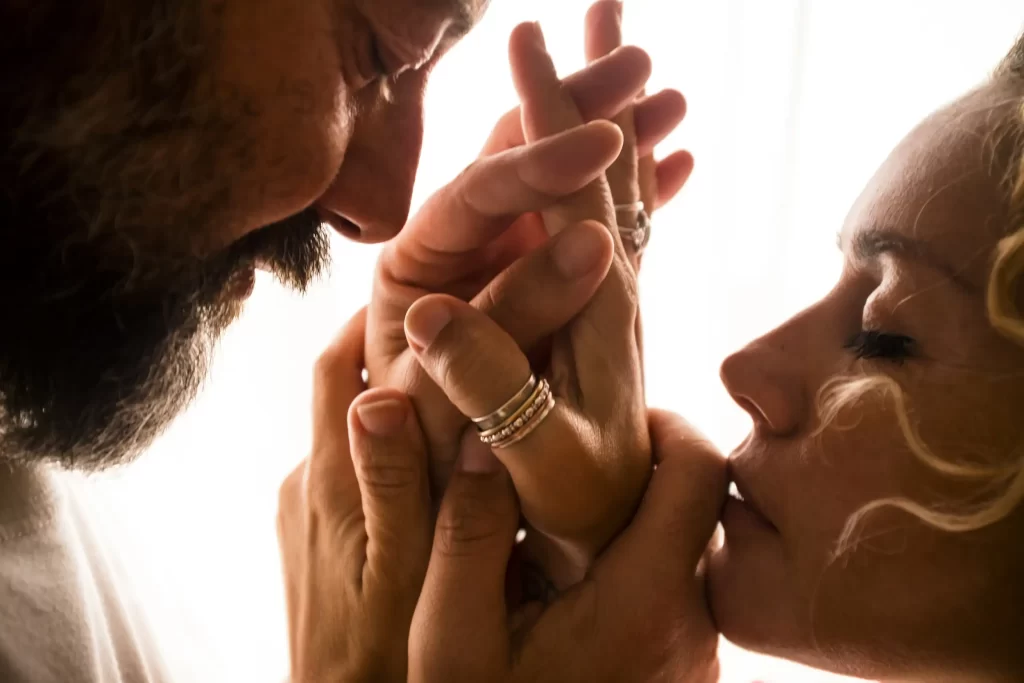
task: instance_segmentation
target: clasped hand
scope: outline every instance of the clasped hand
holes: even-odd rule
[[[279,529],[288,601],[293,681],[425,681],[644,680],[670,670],[703,681],[714,672],[715,635],[704,605],[699,563],[716,522],[724,488],[724,463],[712,447],[676,416],[648,410],[644,404],[636,278],[639,260],[613,229],[617,205],[643,200],[651,210],[677,193],[693,165],[688,153],[678,153],[655,165],[650,150],[681,120],[685,105],[676,92],[635,101],[650,71],[649,59],[637,48],[618,48],[619,4],[600,1],[588,15],[588,69],[559,82],[537,26],[522,25],[512,35],[510,57],[522,107],[501,120],[481,159],[429,201],[381,257],[371,307],[352,322],[318,362],[314,401],[314,445],[309,459],[282,486]],[[549,377],[558,400],[556,410],[528,438],[496,456],[476,438],[466,416],[490,413],[519,389],[532,367]],[[534,566],[559,593],[524,594],[519,577]],[[513,542],[523,517],[531,530],[524,545]],[[647,496],[629,527],[608,544],[630,519],[646,489]]]

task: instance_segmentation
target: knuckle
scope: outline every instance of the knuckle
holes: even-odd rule
[[[541,283],[547,273],[547,269],[532,269],[528,272],[522,269],[508,272],[508,276],[494,281],[479,297],[479,310],[488,315],[503,328],[508,329],[510,324],[531,320],[537,317],[538,303],[544,301],[543,297],[536,297],[533,292],[534,286]]]
[[[451,183],[441,190],[440,196],[460,208],[462,212],[470,216],[483,216],[487,213],[473,201],[474,194],[471,189],[476,181],[486,167],[479,160],[475,160],[462,170]]]
[[[437,542],[436,546],[439,554],[445,557],[459,557],[473,554],[473,548],[485,542],[494,536],[493,530],[489,530],[479,524],[479,520],[471,519],[464,517],[456,517],[439,524],[437,530]]]
[[[299,510],[303,496],[303,488],[307,463],[303,462],[286,477],[280,486],[278,492],[278,507],[277,516],[279,524],[283,524]]]
[[[490,314],[501,307],[503,304],[507,304],[507,297],[504,295],[508,288],[505,278],[499,278],[488,285],[477,297],[477,306],[480,311],[486,314]]]
[[[520,187],[535,195],[541,204],[551,205],[557,202],[563,195],[571,193],[577,189],[571,181],[550,173],[547,162],[541,152],[543,148],[538,146],[528,148],[513,166],[513,181]]]
[[[639,310],[640,297],[638,280],[633,267],[625,254],[617,254],[612,266],[612,270],[615,274],[621,286],[621,290],[625,307],[635,315]]]
[[[436,550],[444,557],[458,557],[473,554],[475,548],[487,543],[500,536],[503,530],[499,512],[492,501],[488,501],[479,496],[467,496],[462,499],[445,507],[439,519],[436,528],[435,542]]]
[[[394,242],[389,242],[382,249],[374,266],[373,289],[373,298],[375,299],[379,296],[385,296],[390,293],[390,285],[398,281],[395,271],[396,270],[397,250]]]
[[[357,486],[340,485],[328,477],[320,476],[310,476],[305,479],[301,493],[304,497],[301,504],[305,507],[305,512],[325,521],[331,520],[338,525],[345,526],[352,522],[361,526],[363,519],[362,501]]]
[[[314,364],[313,374],[315,387],[322,388],[328,386],[343,372],[344,364],[344,357],[337,343],[333,343],[319,355]]]
[[[458,192],[458,188],[465,186],[472,178],[474,174],[478,174],[482,165],[480,159],[474,159],[460,171],[450,183],[442,188],[441,192],[457,192],[462,195],[464,193]]]
[[[389,498],[395,496],[405,496],[410,489],[418,485],[419,481],[419,470],[415,463],[405,454],[401,455],[393,453],[376,453],[371,456],[365,456],[357,459],[357,471],[363,485],[370,494],[380,498]]]

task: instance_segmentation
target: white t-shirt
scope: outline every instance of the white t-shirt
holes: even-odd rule
[[[130,581],[91,522],[86,507],[61,473],[44,468],[12,470],[0,463],[0,683],[169,683],[174,680],[161,656],[158,643],[133,597]]]

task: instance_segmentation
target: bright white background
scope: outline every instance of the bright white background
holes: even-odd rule
[[[656,216],[656,234],[642,276],[651,403],[684,413],[725,450],[740,442],[750,423],[720,388],[716,370],[723,356],[827,292],[840,268],[834,236],[859,188],[895,142],[921,117],[982,79],[1011,43],[1024,15],[1016,0],[772,0],[626,0],[627,39],[648,48],[655,61],[654,87],[679,87],[690,101],[690,115],[665,148],[682,146],[694,151],[698,168],[683,196]],[[311,363],[339,326],[367,300],[375,249],[338,243],[334,276],[302,300],[262,280],[243,318],[224,339],[209,385],[197,402],[139,464],[95,483],[125,550],[125,561],[143,586],[142,597],[166,629],[167,643],[182,647],[179,663],[202,681],[280,681],[287,671],[286,637],[274,527],[277,483],[308,451]],[[581,19],[590,0],[496,0],[481,26],[439,66],[431,86],[426,140],[415,204],[457,173],[473,157],[497,116],[515,103],[503,47],[509,30],[520,20],[541,20],[559,65],[566,74],[582,65]],[[827,677],[724,648],[724,681],[825,681]]]

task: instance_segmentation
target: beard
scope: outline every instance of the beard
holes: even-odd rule
[[[55,462],[64,467],[92,471],[126,463],[143,451],[193,399],[204,380],[216,340],[241,310],[240,288],[248,288],[254,266],[269,270],[284,283],[301,291],[328,268],[330,241],[315,212],[310,209],[281,222],[250,233],[230,246],[211,251],[201,240],[216,231],[223,199],[230,191],[230,151],[189,144],[190,140],[224,139],[243,149],[260,140],[225,133],[245,130],[246,102],[208,104],[209,38],[196,0],[156,0],[145,3],[121,3],[123,13],[100,13],[103,3],[27,3],[24,19],[0,51],[0,92],[7,109],[0,112],[0,465]]]
[[[94,471],[126,463],[143,451],[194,398],[204,379],[217,338],[241,311],[240,288],[247,288],[255,265],[273,272],[283,282],[302,291],[327,268],[329,257],[329,240],[315,213],[305,212],[290,219],[249,234],[220,254],[188,264],[177,263],[172,274],[146,280],[146,286],[126,286],[125,273],[104,267],[104,250],[85,248],[57,250],[31,230],[4,231],[0,244],[0,320],[4,321],[0,342],[0,460],[32,463],[51,460],[66,468]]]

